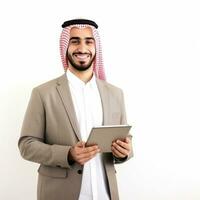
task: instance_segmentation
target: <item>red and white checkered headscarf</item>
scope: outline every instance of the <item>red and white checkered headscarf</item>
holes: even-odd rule
[[[81,28],[90,27],[92,30],[93,36],[95,40],[96,54],[96,55],[93,66],[93,70],[97,78],[104,80],[106,79],[104,69],[102,55],[102,51],[100,39],[99,34],[96,28],[93,26],[85,24],[74,24],[76,25],[71,25],[64,28],[63,29],[60,38],[60,52],[63,66],[65,71],[67,70],[68,66],[68,59],[66,55],[66,54],[68,47],[70,36],[70,32],[71,28],[76,27]]]

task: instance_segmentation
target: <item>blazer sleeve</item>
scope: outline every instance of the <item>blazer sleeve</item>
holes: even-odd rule
[[[48,166],[57,167],[70,168],[70,166],[67,159],[69,150],[71,146],[66,146],[54,144],[50,145],[45,143],[45,107],[41,97],[36,87],[32,92],[31,96],[25,115],[21,131],[21,135],[18,142],[18,145],[21,155],[24,159]]]
[[[123,125],[127,124],[126,110],[125,106],[124,95],[122,89],[121,92],[121,99],[120,97],[121,101],[120,99],[121,107],[121,124]],[[131,153],[129,154],[130,155],[124,158],[117,158],[114,156],[113,155],[114,159],[114,163],[117,164],[122,163],[128,160],[132,157],[133,157],[132,141],[132,136],[130,133],[128,136],[131,141]]]

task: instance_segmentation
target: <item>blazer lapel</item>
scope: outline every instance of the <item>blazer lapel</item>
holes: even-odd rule
[[[75,111],[71,95],[70,90],[67,79],[66,74],[64,74],[59,78],[57,82],[57,87],[56,85],[59,94],[63,103],[65,109],[70,120],[72,126],[76,135],[81,142],[81,138],[79,128],[78,122],[77,120]]]
[[[102,81],[98,79],[96,79],[97,86],[99,90],[100,95],[102,103],[103,113],[103,125],[108,125],[109,121],[109,104],[108,100],[109,100],[107,88],[103,81]]]

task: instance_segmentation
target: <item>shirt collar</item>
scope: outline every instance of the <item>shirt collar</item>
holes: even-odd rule
[[[66,73],[67,78],[70,83],[71,84],[76,87],[79,87],[80,88],[89,86],[92,87],[96,85],[96,81],[94,73],[93,74],[91,80],[86,83],[80,79],[69,70],[67,70]]]

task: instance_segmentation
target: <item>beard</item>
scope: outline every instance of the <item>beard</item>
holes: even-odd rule
[[[89,69],[92,65],[95,58],[96,54],[92,57],[91,57],[90,61],[86,64],[85,65],[85,61],[80,61],[79,64],[76,63],[73,58],[72,55],[69,54],[67,50],[67,58],[72,67],[74,68],[78,71],[85,71]],[[82,54],[84,53],[79,53]]]

